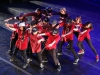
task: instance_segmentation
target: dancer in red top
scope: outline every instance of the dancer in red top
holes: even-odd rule
[[[15,28],[9,27],[10,26],[6,23],[5,22],[6,27],[7,27],[13,31],[16,31],[18,34],[18,40],[16,41],[15,48],[14,52],[10,60],[10,61],[14,61],[14,59],[18,51],[21,51],[22,57],[23,55],[24,63],[23,68],[26,68],[28,66],[27,61],[26,50],[28,46],[28,39],[29,33],[27,29],[26,31],[25,22],[23,22],[19,24],[19,28]]]
[[[66,25],[64,25],[64,29],[62,34],[62,38],[59,44],[58,49],[58,55],[60,55],[62,54],[62,45],[66,42],[68,42],[70,46],[70,48],[69,48],[74,56],[75,58],[75,62],[74,60],[73,64],[77,64],[79,60],[79,59],[74,49],[73,48],[73,34],[74,24],[72,23],[72,19],[68,18],[70,19],[67,19]],[[59,54],[59,53],[60,53],[61,54]]]
[[[30,35],[30,44],[32,52],[32,54],[35,53],[37,53],[39,60],[41,69],[43,69],[42,57],[41,50],[41,41],[44,41],[43,37],[39,36],[38,35],[38,28],[37,27],[33,27],[32,30],[31,34]],[[32,55],[29,56],[31,56],[28,60],[28,64],[30,62],[32,58]]]
[[[74,24],[74,33],[78,39],[79,32],[80,32],[83,25],[82,26],[81,16],[77,16],[75,19]]]
[[[81,16],[77,16],[75,19],[74,21],[73,19],[74,29],[73,31],[75,35],[78,39],[79,32],[80,32],[83,25],[82,26]],[[70,48],[70,45],[68,43],[67,48]],[[82,45],[82,47],[83,47],[83,46]]]
[[[52,57],[54,61],[56,66],[57,66],[57,70],[60,71],[61,69],[60,63],[58,59],[56,54],[56,50],[57,44],[60,39],[60,37],[58,33],[58,31],[59,30],[55,29],[54,29],[51,34],[51,32],[40,34],[39,35],[39,36],[43,35],[41,36],[48,36],[48,38],[45,45],[45,50],[43,52],[46,50],[47,50]]]
[[[84,26],[83,27],[83,28],[78,37],[78,47],[80,48],[80,52],[79,50],[78,54],[84,54],[84,48],[82,48],[82,42],[85,40],[88,44],[94,53],[95,53],[96,57],[96,61],[98,62],[99,60],[99,56],[96,51],[96,50],[92,44],[90,37],[90,34],[89,34],[93,27],[92,28],[92,23],[90,22],[86,22]]]
[[[24,13],[20,13],[18,16],[14,17],[4,20],[5,22],[9,22],[11,20],[18,20],[18,22],[16,22],[13,24],[9,24],[9,26],[14,28],[18,28],[18,24],[22,22],[26,22],[27,20],[27,18],[23,17],[25,18],[21,17],[25,14]],[[10,48],[7,52],[7,54],[8,54],[12,55],[13,51],[13,49],[18,38],[18,35],[15,30],[14,32],[13,30],[10,42]]]

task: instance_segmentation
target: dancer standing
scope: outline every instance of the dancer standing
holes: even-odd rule
[[[52,57],[54,61],[56,66],[57,66],[57,70],[60,71],[61,70],[61,66],[59,61],[57,57],[57,52],[56,54],[57,51],[56,50],[57,44],[60,39],[59,32],[58,34],[58,29],[54,29],[52,32],[51,34],[51,32],[39,34],[39,36],[48,36],[48,38],[45,45],[45,48],[44,53],[46,49]]]
[[[88,44],[94,53],[95,53],[96,57],[96,61],[98,62],[99,60],[99,56],[96,51],[96,50],[92,44],[90,37],[90,33],[89,35],[90,31],[94,28],[93,27],[91,22],[86,22],[83,27],[83,28],[78,37],[78,47],[80,48],[80,52],[79,50],[78,54],[84,54],[84,48],[82,46],[82,42],[85,40]]]
[[[67,21],[65,25],[64,24],[64,29],[62,34],[62,38],[59,44],[58,49],[58,55],[61,55],[62,53],[62,46],[65,42],[69,42],[68,43],[70,46],[70,48],[69,48],[74,56],[75,58],[75,62],[74,60],[73,64],[77,64],[79,60],[79,59],[74,49],[73,48],[73,34],[74,24],[72,23],[72,19],[67,19]]]
[[[15,45],[15,49],[13,54],[10,60],[10,61],[14,61],[16,55],[18,51],[20,51],[22,56],[23,56],[24,62],[23,68],[26,68],[28,65],[27,61],[26,50],[28,46],[28,41],[29,33],[27,29],[26,31],[25,22],[21,22],[23,23],[19,23],[19,28],[15,28],[9,27],[10,26],[6,23],[5,22],[6,27],[7,27],[13,31],[16,31],[18,34],[18,38]]]

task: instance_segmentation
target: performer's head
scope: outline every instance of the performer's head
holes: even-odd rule
[[[66,14],[66,8],[64,7],[60,9],[60,13],[62,14]]]
[[[33,27],[32,30],[32,34],[34,35],[38,34],[38,28],[37,27]]]
[[[47,14],[48,13],[52,13],[52,7],[46,7]]]
[[[84,25],[84,26],[87,30],[88,28],[93,29],[92,23],[90,22],[86,22]]]
[[[81,16],[79,14],[75,19],[75,23],[78,23],[76,24],[81,23],[82,23],[81,18]]]
[[[23,15],[25,14],[23,12],[21,13],[17,16],[18,21],[19,20],[23,20],[24,19]]]
[[[56,26],[57,24],[57,20],[53,20],[52,23],[52,27]]]
[[[49,19],[47,17],[43,19],[43,24],[45,24],[49,23]]]
[[[26,29],[25,22],[21,22],[20,24],[19,22],[19,27],[21,31],[25,31]]]
[[[66,25],[67,27],[71,25],[72,23],[72,19],[70,18],[69,17],[66,21]]]
[[[52,29],[52,35],[56,35],[60,32],[59,31],[58,29],[54,29],[53,31]]]
[[[41,9],[39,8],[38,7],[35,11],[38,15],[42,13]]]
[[[36,27],[38,23],[38,21],[37,20],[33,20],[31,23],[32,28],[33,27]]]

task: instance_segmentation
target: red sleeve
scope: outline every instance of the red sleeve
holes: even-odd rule
[[[88,29],[87,32],[89,33],[91,30],[92,29]]]
[[[50,34],[50,32],[45,33],[46,36],[49,36]]]
[[[19,31],[19,29],[18,28],[14,28],[16,29],[16,33],[20,32]]]
[[[83,26],[83,24],[80,24],[81,29]]]
[[[56,43],[58,43],[60,39],[59,33],[56,39],[55,38]]]
[[[64,22],[60,22],[62,23],[59,23],[59,27],[60,27],[64,26]]]
[[[37,24],[37,28],[40,29],[38,30],[42,32],[43,28],[42,26],[38,25]]]
[[[26,28],[29,28],[30,26],[30,24],[26,24]]]
[[[15,27],[13,28],[15,28],[19,27],[18,26],[17,22],[16,24],[15,22],[13,26]]]
[[[74,24],[72,24],[71,27],[70,31],[74,29]]]

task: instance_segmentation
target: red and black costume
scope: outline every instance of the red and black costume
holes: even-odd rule
[[[49,32],[48,33],[45,33],[46,36],[48,36],[48,38],[45,45],[45,50],[44,51],[47,50],[49,53],[51,55],[55,63],[55,65],[58,65],[59,61],[56,54],[56,47],[57,47],[57,43],[58,43],[58,41],[60,40],[60,37],[59,34],[56,34],[56,35],[52,35],[52,33],[49,33]],[[52,43],[55,41],[55,43],[50,47],[48,45]],[[44,54],[44,53],[43,54]],[[44,56],[45,56],[45,55]]]
[[[76,24],[78,23],[74,23],[74,33],[78,39],[79,32],[80,32],[83,25],[80,23]]]
[[[41,50],[41,43],[38,43],[39,40],[43,38],[41,37],[39,37],[38,34],[35,35],[31,33],[30,36],[30,43],[32,54],[30,56],[31,59],[32,57],[33,52],[34,53],[37,53],[40,63],[42,63],[42,59]]]
[[[25,63],[24,66],[28,63],[27,62],[26,50],[28,46],[28,40],[29,34],[27,30],[25,28],[25,31],[22,31],[18,28],[16,28],[16,32],[18,33],[18,40],[16,41],[15,48],[14,52],[11,59],[10,59],[12,62],[15,57],[18,51],[21,51],[22,57],[23,55],[24,63]]]
[[[90,28],[85,28],[84,29],[85,25],[82,30],[81,33],[83,32],[83,34],[79,34],[78,39],[78,46],[80,50],[84,50],[84,48],[82,46],[82,42],[85,40],[88,44],[92,50],[95,54],[96,55],[98,55],[96,51],[96,50],[92,44],[90,37],[90,34],[89,34],[91,30]]]
[[[64,31],[63,29],[62,35],[66,35],[67,36],[63,37],[62,38],[59,44],[58,49],[58,53],[62,53],[62,45],[66,42],[68,42],[70,46],[70,48],[69,48],[74,56],[76,60],[77,58],[78,60],[78,57],[74,49],[73,48],[73,34],[74,24],[72,23],[70,23],[70,25],[65,24],[64,27]],[[65,34],[69,34],[67,35]]]

